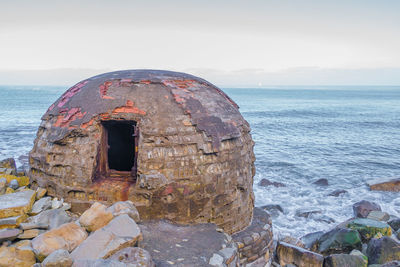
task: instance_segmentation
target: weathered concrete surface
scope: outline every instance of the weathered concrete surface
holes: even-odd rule
[[[151,255],[155,264],[157,267],[172,266],[214,266],[210,264],[219,260],[229,266],[234,266],[238,261],[238,254],[236,246],[233,241],[229,241],[230,237],[223,233],[218,231],[215,225],[211,224],[201,224],[190,226],[179,225],[170,223],[166,221],[148,221],[139,224],[143,235],[143,241],[139,242],[139,246],[147,250]]]
[[[25,214],[30,211],[35,200],[35,191],[31,190],[24,191],[8,194],[0,195],[0,218],[4,218],[16,216]]]
[[[253,189],[254,163],[253,142],[250,133],[250,127],[241,115],[236,104],[218,88],[201,79],[187,74],[161,71],[137,70],[108,73],[87,79],[70,88],[51,106],[42,119],[33,148],[30,154],[30,175],[33,186],[40,186],[48,189],[48,195],[62,197],[75,206],[87,208],[87,204],[96,201],[110,204],[122,200],[132,200],[144,220],[164,218],[181,223],[215,223],[229,233],[239,231],[250,224],[254,200]],[[129,174],[125,177],[113,178],[106,167],[101,168],[104,130],[103,123],[109,121],[135,121],[139,131],[138,136],[137,177]]]

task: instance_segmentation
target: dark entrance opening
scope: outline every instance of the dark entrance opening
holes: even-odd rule
[[[136,172],[138,132],[136,121],[102,121],[103,126],[102,149],[100,160],[100,172],[109,177],[122,177],[131,176],[136,177]]]

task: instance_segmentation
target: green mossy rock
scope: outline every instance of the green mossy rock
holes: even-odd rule
[[[351,229],[356,230],[359,232],[364,242],[367,242],[376,235],[380,233],[384,236],[391,236],[392,232],[391,228],[387,223],[363,218],[358,218],[353,220],[346,226]]]
[[[361,249],[361,238],[359,233],[355,230],[343,228],[336,228],[321,236],[318,241],[318,252],[322,254],[327,255],[338,253],[348,253],[354,249]]]

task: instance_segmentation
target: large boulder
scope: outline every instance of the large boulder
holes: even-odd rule
[[[8,194],[0,195],[0,218],[4,218],[16,216],[28,213],[30,211],[33,204],[35,200],[35,191],[31,190],[24,191]]]
[[[336,228],[322,235],[318,240],[318,252],[322,254],[327,255],[337,253],[347,253],[354,249],[361,249],[361,238],[359,233],[355,230],[343,228]]]
[[[130,216],[135,222],[139,222],[140,220],[139,212],[138,211],[133,203],[134,202],[127,200],[129,201],[120,201],[115,203],[109,207],[108,207],[106,211],[111,212],[114,217],[116,217],[122,214],[126,214]]]
[[[14,247],[0,247],[0,266],[9,267],[13,266],[20,267],[30,267],[34,264],[36,263],[35,255],[31,250],[25,249],[21,249]]]
[[[300,267],[323,267],[324,257],[320,254],[309,251],[300,247],[283,242],[279,242],[276,252],[277,252],[277,256],[279,260],[279,264],[282,266],[293,264]]]
[[[36,237],[32,240],[32,246],[35,250],[39,259],[42,260],[53,252],[59,249],[64,249],[70,252],[83,242],[87,237],[87,233],[84,228],[81,227],[74,223],[69,223],[61,225],[60,227],[51,230],[40,235]]]
[[[68,251],[63,249],[60,249],[53,252],[48,256],[46,258],[42,263],[42,266],[45,267],[71,267],[73,263],[73,261]]]
[[[375,210],[377,211],[381,211],[381,208],[377,203],[364,200],[363,200],[353,204],[353,208],[354,216],[358,218],[366,218],[370,212]]]
[[[342,254],[331,254],[325,258],[324,267],[345,267],[343,266],[350,267],[367,267],[367,262],[361,257],[356,255]]]
[[[387,223],[364,218],[359,218],[352,220],[347,226],[348,228],[356,230],[360,233],[361,237],[364,242],[367,242],[377,234],[379,233],[383,235],[384,236],[391,236],[392,234],[391,228]]]
[[[149,252],[141,248],[137,247],[128,247],[119,251],[113,255],[108,259],[113,260],[114,260],[122,262],[130,266],[154,267],[155,266],[152,260]]]
[[[91,207],[82,214],[79,220],[80,224],[84,227],[90,232],[95,231],[100,228],[108,224],[113,218],[113,214],[109,211],[106,210],[107,208],[108,207],[98,202],[95,202]]]
[[[369,264],[384,264],[384,263],[396,260],[400,260],[400,243],[389,237],[385,236],[378,239],[374,238],[370,240],[368,244],[367,251],[367,255],[369,260]]]
[[[112,220],[105,226],[95,231],[71,253],[71,257],[75,260],[88,260],[101,258],[106,259],[119,250],[126,247],[133,246],[142,238],[140,230],[135,221],[126,214],[122,214]]]
[[[45,228],[46,224],[49,229],[54,229],[66,223],[71,222],[72,219],[64,210],[60,209],[53,209],[51,210],[46,210],[42,212],[35,216],[29,217],[26,222],[27,223],[22,223],[22,227],[41,228]]]

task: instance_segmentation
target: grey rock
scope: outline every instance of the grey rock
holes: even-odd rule
[[[140,220],[139,212],[137,210],[133,202],[128,200],[129,201],[120,201],[115,203],[106,209],[107,212],[111,212],[114,217],[116,217],[122,214],[126,214],[130,217],[136,222],[139,222]]]
[[[214,253],[210,259],[209,264],[212,266],[219,266],[217,267],[223,266],[224,260],[224,259],[221,255]]]
[[[368,244],[367,252],[367,256],[370,264],[383,264],[387,262],[396,260],[400,260],[400,243],[389,237],[385,236],[378,239],[372,238]]]
[[[322,235],[318,240],[318,251],[323,254],[326,255],[337,253],[344,253],[352,251],[354,249],[361,249],[361,237],[359,233],[355,230],[348,229],[344,228],[336,228]]]
[[[279,215],[279,213],[283,213],[284,212],[282,207],[280,205],[274,204],[268,204],[270,205],[266,205],[259,207],[267,211],[270,215],[275,217]]]
[[[16,216],[5,218],[0,219],[0,228],[11,228],[15,227],[19,225],[19,223],[25,219],[25,215],[19,215],[17,216]]]
[[[329,184],[328,180],[324,178],[320,179],[316,180],[318,181],[313,182],[313,184],[321,186],[328,186]]]
[[[395,232],[396,231],[400,229],[400,218],[396,218],[389,220],[388,223],[392,228]]]
[[[31,223],[41,225],[48,225],[50,230],[58,227],[64,224],[72,221],[72,219],[64,210],[60,209],[53,209],[51,210],[46,210],[42,212],[35,216],[31,217],[28,218],[27,223]]]
[[[54,198],[51,202],[51,208],[53,209],[57,209],[61,207],[62,207],[63,203],[63,199],[58,200],[58,198]]]
[[[71,267],[73,263],[73,261],[68,251],[63,249],[60,249],[53,252],[48,256],[45,259],[42,263],[42,267]]]
[[[43,197],[35,202],[30,213],[35,215],[45,210],[50,209],[52,204],[51,197]]]
[[[345,254],[331,254],[325,258],[324,267],[341,267],[345,266],[350,267],[366,267],[367,263],[361,256]]]
[[[49,227],[49,225],[48,224],[40,223],[21,223],[19,226],[20,228],[24,230],[37,229],[48,229]]]
[[[107,258],[122,248],[135,245],[141,238],[141,233],[139,228],[133,219],[132,219],[126,214],[122,214],[112,220],[105,226],[95,231],[74,250],[71,254],[71,256],[74,260]]]
[[[294,264],[299,266],[318,267],[323,267],[324,258],[321,254],[315,253],[299,247],[283,242],[279,242],[276,250],[277,256],[279,260],[279,264],[283,266],[290,264]]]
[[[369,213],[367,217],[369,219],[380,221],[385,221],[385,222],[389,220],[390,219],[390,215],[388,213],[380,211],[376,211],[374,210]]]
[[[15,179],[14,179],[10,181],[9,186],[11,188],[15,190],[19,188],[19,184],[17,180]]]
[[[348,193],[346,192],[348,191],[339,189],[337,190],[336,190],[332,192],[329,194],[328,195],[328,196],[332,196],[337,197],[341,195],[342,194]]]
[[[400,261],[396,261],[398,260],[394,261],[391,261],[386,263],[380,266],[383,267],[400,267]]]
[[[316,232],[310,233],[300,238],[300,239],[303,243],[304,244],[306,249],[311,249],[318,240],[324,233],[323,231],[318,231]]]
[[[381,207],[376,203],[367,201],[365,200],[363,200],[354,204],[353,205],[353,212],[355,217],[364,218],[366,218],[371,211],[381,211]]]
[[[264,187],[270,186],[281,187],[285,187],[285,184],[278,182],[274,182],[264,178],[258,183],[259,186]]]
[[[296,216],[305,218],[309,218],[311,215],[316,214],[321,214],[322,211],[320,210],[307,210],[301,209],[296,211]]]
[[[7,240],[12,241],[22,232],[20,229],[1,229],[0,232],[0,242],[3,242]]]

